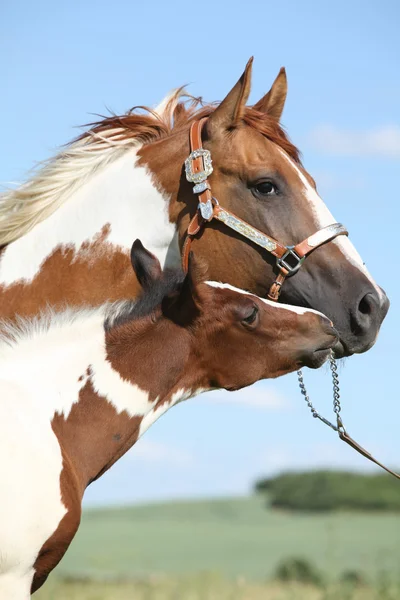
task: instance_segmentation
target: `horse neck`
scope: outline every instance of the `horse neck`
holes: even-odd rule
[[[36,315],[44,305],[98,306],[107,301],[135,297],[138,287],[129,262],[129,252],[134,238],[140,238],[146,247],[155,254],[162,264],[172,265],[180,261],[174,224],[170,222],[168,212],[169,196],[160,190],[147,166],[137,161],[137,149],[131,148],[111,162],[92,172],[86,181],[71,169],[71,174],[76,180],[72,187],[74,191],[57,210],[27,233],[4,249],[0,258],[0,281],[1,311],[3,318],[18,313],[25,316]]]
[[[206,381],[191,354],[190,336],[179,327],[168,321],[153,322],[148,318],[143,320],[125,323],[106,332],[101,346],[92,353],[91,362],[86,364],[85,370],[78,378],[76,372],[74,379],[79,380],[81,385],[77,397],[68,414],[56,414],[51,422],[64,452],[68,455],[80,483],[82,493],[88,484],[99,477],[115,463],[164,412],[177,403],[201,392],[206,388]]]

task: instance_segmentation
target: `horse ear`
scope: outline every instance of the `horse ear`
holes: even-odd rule
[[[252,108],[269,115],[279,122],[283,111],[287,93],[287,80],[285,68],[283,66],[280,70],[278,75],[273,83],[271,88],[268,93],[263,96]]]
[[[202,258],[194,256],[193,252],[190,252],[188,260],[188,272],[186,278],[190,284],[193,292],[198,284],[202,283],[208,279],[208,265]]]
[[[160,263],[156,257],[145,248],[138,238],[133,244],[131,250],[131,261],[133,269],[140,284],[145,289],[149,288],[155,281],[160,279],[162,275],[162,271]]]
[[[238,81],[225,98],[210,116],[207,122],[207,132],[210,137],[218,131],[222,129],[226,129],[237,126],[240,122],[243,116],[245,107],[251,88],[251,77],[253,58],[252,56],[248,62],[242,75]]]
[[[208,270],[205,262],[190,253],[188,263],[188,270],[178,295],[163,299],[163,306],[164,314],[173,321],[181,326],[186,327],[192,324],[199,315],[201,310],[202,297],[198,286],[207,279]]]
[[[199,294],[198,285],[207,280],[208,272],[208,266],[202,259],[197,257],[191,251],[188,258],[188,270],[186,275],[180,292],[179,302],[182,306],[187,303],[199,306],[201,303],[201,297]]]

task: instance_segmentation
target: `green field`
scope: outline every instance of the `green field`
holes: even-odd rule
[[[353,586],[338,584],[322,587],[309,586],[294,583],[286,584],[273,582],[264,584],[259,584],[248,582],[234,582],[221,580],[217,578],[203,575],[196,578],[184,578],[168,579],[157,581],[151,579],[132,582],[106,583],[86,582],[64,582],[50,581],[43,590],[34,596],[35,600],[398,600],[400,596],[400,590],[398,586],[388,585],[384,583],[373,586]]]
[[[299,514],[266,508],[264,499],[260,496],[254,498],[157,504],[117,509],[85,511],[79,532],[65,557],[55,572],[60,577],[87,577],[98,579],[165,577],[170,578],[194,576],[201,572],[232,580],[239,578],[252,582],[263,582],[272,577],[278,563],[289,556],[305,558],[322,571],[327,580],[334,581],[346,570],[356,570],[363,573],[372,582],[387,572],[394,581],[400,581],[400,519],[398,515],[370,513]]]

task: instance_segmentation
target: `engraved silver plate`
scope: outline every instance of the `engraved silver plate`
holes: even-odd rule
[[[211,155],[209,151],[205,149],[201,148],[193,151],[185,161],[185,169],[187,181],[194,183],[199,183],[205,181],[209,175],[213,172]],[[204,170],[195,173],[193,170],[192,165],[193,160],[202,156],[203,162]]]
[[[277,246],[275,241],[255,229],[240,219],[228,213],[225,210],[221,209],[213,216],[224,223],[229,227],[241,234],[255,243],[271,252],[275,250]]]
[[[210,221],[213,216],[213,206],[211,200],[209,200],[205,203],[201,202],[199,202],[199,208],[201,215],[203,219],[208,221],[209,219]]]
[[[346,229],[342,224],[338,223],[333,224],[328,226],[311,235],[307,240],[308,245],[312,247],[316,247],[326,242],[339,235],[347,235],[348,233]]]
[[[206,189],[210,189],[210,187],[206,180],[195,185],[194,185],[193,189],[193,193],[195,194],[199,194],[206,190]]]

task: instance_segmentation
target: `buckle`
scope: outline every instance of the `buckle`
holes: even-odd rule
[[[186,177],[187,181],[198,184],[206,180],[207,178],[213,171],[211,155],[210,151],[202,148],[194,150],[185,161],[185,167]],[[198,172],[193,172],[193,160],[202,157],[203,166],[203,170]]]
[[[283,256],[277,259],[276,263],[279,268],[288,272],[286,276],[290,276],[296,273],[299,269],[303,262],[305,257],[299,257],[294,250],[294,246],[287,246],[287,249]]]

